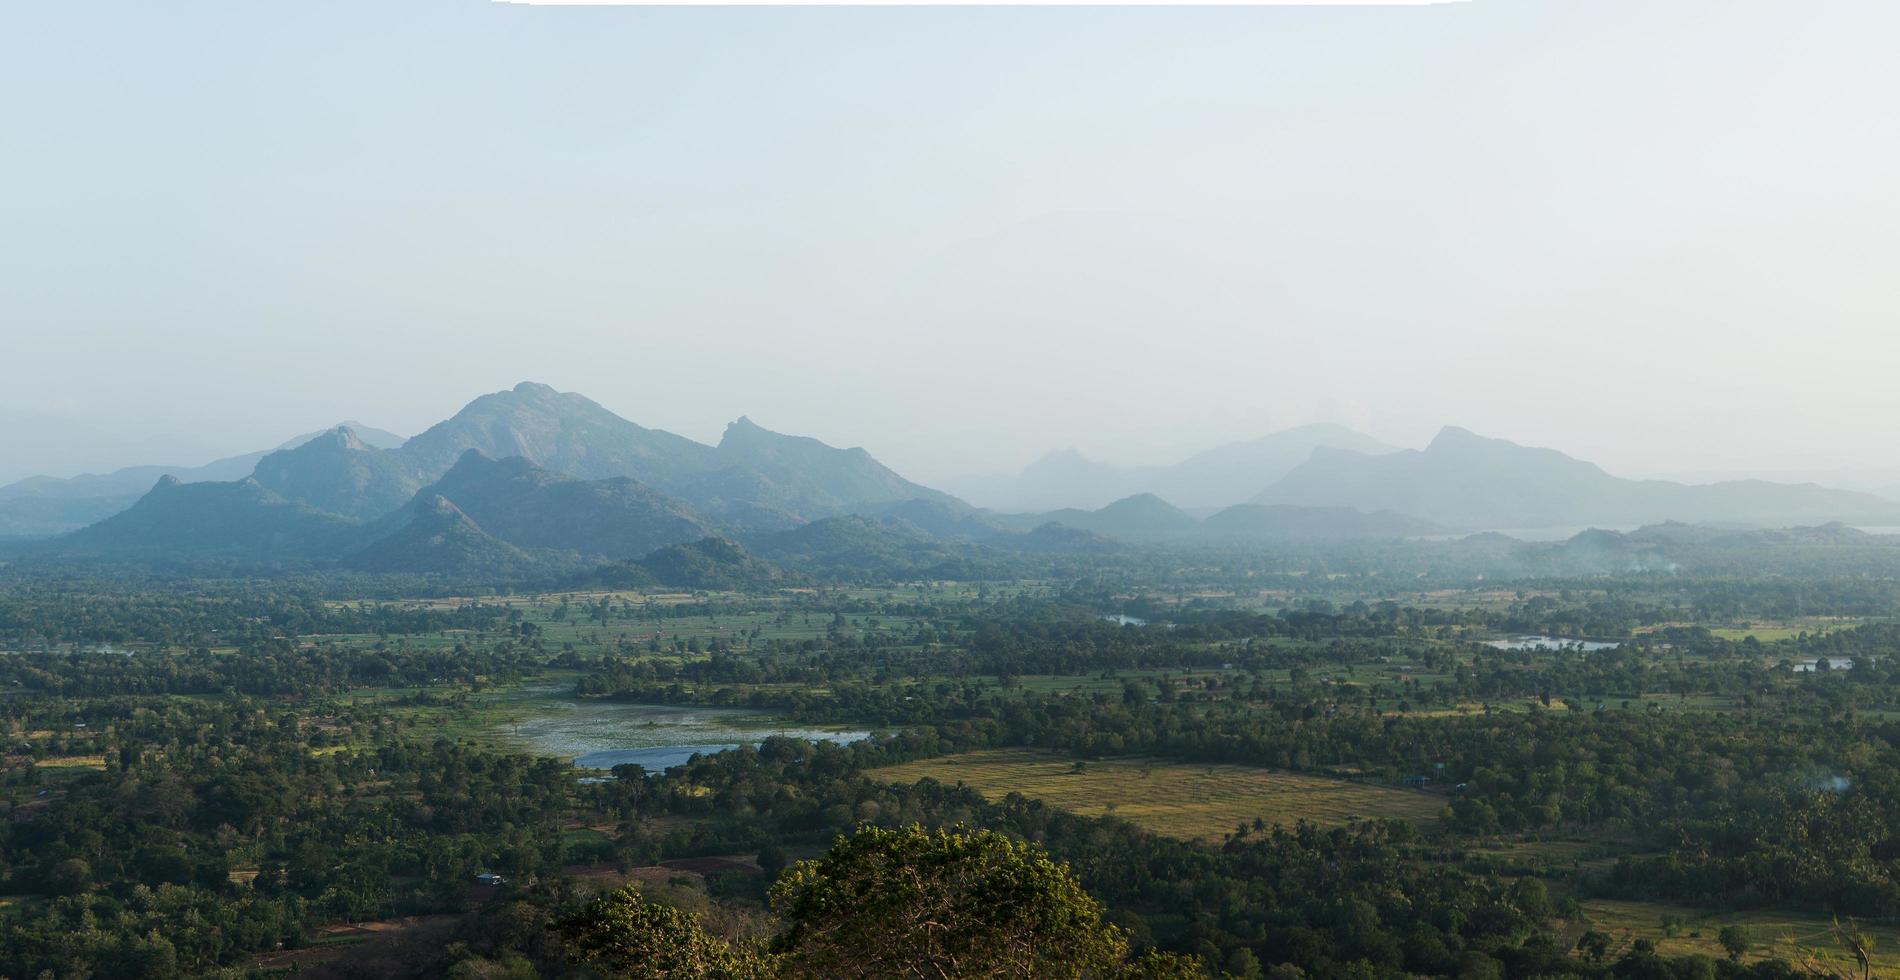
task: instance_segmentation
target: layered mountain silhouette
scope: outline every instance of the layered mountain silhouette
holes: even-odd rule
[[[1148,490],[1182,508],[1221,507],[1250,500],[1261,488],[1275,482],[1311,457],[1316,448],[1339,449],[1374,455],[1392,452],[1394,448],[1373,438],[1340,425],[1323,422],[1289,429],[1256,439],[1222,446],[1196,455],[1159,472]]]
[[[1072,508],[1021,517],[1020,522],[1033,527],[1051,523],[1126,541],[1149,541],[1180,540],[1198,535],[1201,529],[1200,521],[1153,494],[1138,494],[1121,499],[1095,510]]]
[[[716,452],[725,467],[754,471],[779,488],[782,501],[789,508],[806,513],[825,511],[840,513],[909,501],[923,501],[968,508],[947,494],[913,483],[881,464],[862,448],[838,449],[808,437],[784,435],[762,428],[744,416],[727,426]]]
[[[297,447],[268,454],[257,462],[252,477],[261,485],[286,497],[341,516],[366,520],[386,514],[407,502],[423,484],[421,475],[406,453],[379,448],[364,441],[348,426],[339,426]]]
[[[1580,556],[1689,545],[1655,536],[1714,534],[1662,521],[1755,525],[1900,524],[1900,505],[1867,494],[1746,480],[1703,485],[1620,479],[1572,457],[1447,428],[1424,450],[1393,451],[1339,427],[1314,426],[1206,453],[1143,477],[1189,499],[1216,500],[1305,450],[1307,458],[1255,492],[1254,502],[1230,505],[1201,520],[1158,491],[1126,494],[1098,506],[1006,515],[976,510],[952,496],[907,480],[864,451],[771,431],[742,416],[714,447],[627,421],[580,395],[528,383],[477,398],[453,416],[399,446],[345,424],[250,460],[250,475],[193,482],[169,473],[122,510],[33,547],[37,554],[139,559],[218,558],[327,564],[364,570],[464,575],[479,569],[517,577],[617,563],[631,575],[667,574],[686,581],[747,580],[789,572],[830,578],[977,575],[997,556],[1101,552],[1121,546],[1402,539],[1480,528],[1658,525],[1650,539],[1584,539],[1570,550]],[[70,496],[123,484],[135,470],[54,483],[40,501],[94,500],[104,510],[111,498]],[[228,475],[247,461],[240,456],[187,475]],[[26,488],[0,488],[0,504],[30,499]],[[1357,440],[1371,452],[1333,446]]]
[[[56,548],[64,554],[172,559],[177,558],[234,557],[253,559],[308,559],[332,556],[354,543],[359,526],[348,519],[282,497],[249,478],[230,482],[186,483],[167,475],[127,511],[59,539]]]
[[[1202,522],[1203,535],[1214,539],[1315,540],[1391,539],[1443,534],[1447,529],[1432,522],[1391,511],[1366,512],[1344,507],[1303,507],[1282,505],[1239,504],[1211,515]]]
[[[1056,529],[1070,529],[1102,538],[1132,543],[1211,544],[1253,541],[1342,541],[1364,539],[1392,539],[1441,534],[1447,529],[1431,522],[1388,511],[1368,513],[1348,508],[1242,504],[1223,509],[1201,520],[1149,493],[1127,497],[1095,510],[1068,509],[1033,515],[1014,515],[1006,519],[1017,527],[1035,527],[1045,535]]]
[[[273,452],[293,449],[327,434],[318,432],[300,435],[272,449],[217,460],[201,466],[132,466],[101,474],[87,474],[69,478],[33,477],[0,487],[0,537],[46,537],[71,531],[128,509],[161,477],[169,475],[185,483],[239,480],[252,473],[262,459]],[[404,442],[399,435],[347,421],[341,425],[349,429],[359,441],[376,448],[392,448]]]
[[[1214,509],[1248,501],[1307,460],[1317,448],[1335,448],[1370,454],[1390,453],[1394,449],[1369,436],[1336,424],[1322,423],[1288,429],[1259,438],[1220,446],[1197,454],[1169,466],[1125,467],[1089,459],[1073,449],[1046,454],[1012,479],[974,484],[969,491],[977,503],[1003,510],[1038,511],[1057,509],[1096,510],[1114,501],[1139,494],[1153,494],[1180,508]]]
[[[509,390],[479,396],[450,418],[427,429],[404,444],[400,450],[420,472],[433,478],[447,472],[468,450],[475,449],[492,458],[520,457],[551,470],[587,480],[626,476],[659,489],[675,485],[687,475],[720,468],[715,448],[665,431],[645,428],[618,416],[580,394],[559,392],[544,384],[524,382]]]
[[[1518,543],[1511,549],[1520,562],[1531,561],[1536,571],[1547,573],[1612,573],[1629,571],[1757,567],[1766,559],[1780,567],[1799,574],[1817,573],[1858,552],[1871,556],[1891,551],[1896,545],[1890,536],[1868,533],[1841,523],[1768,529],[1743,529],[1717,524],[1695,524],[1673,521],[1622,532],[1590,528],[1554,545],[1540,546]]]
[[[404,511],[405,519],[395,531],[343,559],[344,566],[361,571],[514,578],[532,570],[537,564],[525,551],[486,533],[451,501],[433,493]]]
[[[959,550],[908,525],[855,515],[821,520],[791,531],[781,532],[754,543],[754,550],[771,561],[803,567],[827,579],[849,581],[954,577],[941,573],[960,558]]]
[[[446,475],[469,449],[493,459],[522,458],[548,471],[585,480],[625,478],[677,499],[707,522],[742,530],[787,530],[818,519],[922,500],[968,510],[960,501],[902,478],[861,449],[840,449],[811,438],[775,433],[743,418],[731,424],[717,447],[625,420],[583,396],[525,382],[509,390],[479,396],[454,415],[406,442],[349,424],[296,440],[274,452],[252,454],[173,474],[185,482],[251,478],[278,495],[339,516],[370,522],[405,505],[425,486]],[[62,481],[40,479],[0,489],[0,535],[51,535],[96,521],[130,507],[166,468],[135,468],[110,475]]]
[[[1332,448],[1317,448],[1309,460],[1257,495],[1255,503],[1317,507],[1348,507],[1362,511],[1390,511],[1457,528],[1527,528],[1593,524],[1636,525],[1675,520],[1773,525],[1829,522],[1891,524],[1900,521],[1900,507],[1872,495],[1813,486],[1744,481],[1698,485],[1616,478],[1598,467],[1551,449],[1529,448],[1448,426],[1424,449],[1375,455]]]
[[[731,424],[718,447],[627,421],[579,394],[559,392],[546,385],[524,382],[510,390],[480,396],[452,417],[424,431],[393,452],[399,461],[390,471],[427,483],[443,475],[471,448],[493,459],[520,457],[553,472],[591,480],[624,477],[674,497],[708,519],[741,529],[788,529],[821,518],[913,499],[953,502],[953,498],[903,479],[861,449],[837,449],[814,439],[773,433],[744,418]],[[289,496],[321,506],[326,487],[278,487]]]
[[[615,559],[636,559],[664,546],[699,540],[715,531],[680,502],[625,476],[587,481],[539,467],[518,456],[496,461],[470,448],[444,477],[421,491],[410,510],[423,511],[446,499],[489,535],[516,547],[570,552]]]
[[[903,479],[861,449],[838,449],[817,440],[771,432],[742,417],[715,447],[626,421],[582,396],[526,383],[477,398],[454,416],[395,448],[373,445],[347,424],[256,459],[251,475],[230,481],[189,484],[167,478],[125,511],[46,545],[48,553],[142,557],[174,547],[190,555],[337,561],[356,569],[450,574],[486,563],[505,568],[558,555],[632,561],[666,548],[733,534],[770,535],[829,518],[918,507],[917,515],[944,526],[964,522],[974,534],[997,532],[957,499]]]
[[[735,589],[768,587],[784,583],[786,576],[781,569],[748,553],[742,546],[726,538],[708,537],[697,541],[667,546],[632,564],[632,569],[651,581],[688,589]]]

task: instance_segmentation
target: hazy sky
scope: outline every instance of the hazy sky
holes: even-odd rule
[[[0,24],[0,418],[51,414],[114,435],[236,453],[347,417],[408,433],[448,415],[473,395],[532,379],[583,392],[633,420],[711,441],[733,416],[869,450],[916,478],[1015,468],[1052,446],[1128,461],[1166,461],[1219,442],[1325,418],[1414,446],[1444,423],[1571,452],[1622,472],[1900,465],[1900,3],[1804,0],[1481,0],[1452,6],[1219,9],[747,9],[541,8],[473,2],[134,3],[7,3]],[[31,425],[0,429],[0,474],[47,456]]]

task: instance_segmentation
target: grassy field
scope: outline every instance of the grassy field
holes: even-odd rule
[[[1803,617],[1784,621],[1753,621],[1709,626],[1709,632],[1715,637],[1730,641],[1740,641],[1751,636],[1763,644],[1792,639],[1803,633],[1815,636],[1858,625],[1862,621],[1854,617]],[[1664,628],[1693,626],[1693,622],[1674,622],[1638,628],[1635,632],[1641,634]]]
[[[1400,817],[1422,822],[1436,818],[1444,799],[1427,793],[1238,766],[1191,764],[1134,758],[1090,762],[1079,772],[1073,758],[1031,750],[989,750],[909,763],[873,771],[873,776],[902,784],[929,777],[948,784],[962,783],[995,800],[1015,791],[1084,816],[1111,814],[1157,833],[1188,839],[1218,840],[1237,826],[1258,819],[1290,826],[1302,819],[1322,825],[1340,825],[1359,818]]]
[[[1584,929],[1593,928],[1611,935],[1615,944],[1625,947],[1636,938],[1649,938],[1665,956],[1698,953],[1720,958],[1725,955],[1716,939],[1719,929],[1728,924],[1742,924],[1749,932],[1754,945],[1744,961],[1771,956],[1798,963],[1808,956],[1817,956],[1838,967],[1852,967],[1852,957],[1835,941],[1832,919],[1768,910],[1729,914],[1709,914],[1700,910],[1653,903],[1594,900],[1583,903],[1585,921],[1571,925],[1565,934],[1572,942]],[[1863,930],[1876,939],[1872,957],[1875,975],[1890,975],[1900,968],[1900,930],[1892,926],[1861,923]],[[1665,918],[1674,922],[1673,929],[1665,927]]]
[[[41,768],[62,768],[91,769],[101,771],[105,770],[106,764],[105,759],[99,755],[85,755],[83,756],[62,756],[42,758],[36,761],[34,765]]]
[[[582,672],[556,669],[542,672],[531,681],[465,693],[458,701],[426,704],[396,704],[400,700],[424,693],[451,694],[438,688],[416,687],[362,688],[343,693],[335,700],[345,703],[373,704],[383,711],[449,738],[472,738],[493,746],[512,745],[501,736],[509,726],[549,714],[552,701],[565,699]]]

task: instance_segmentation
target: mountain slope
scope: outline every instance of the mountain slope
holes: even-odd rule
[[[209,557],[280,558],[323,558],[335,553],[360,530],[355,522],[284,498],[250,480],[185,484],[167,475],[128,510],[48,543],[47,549],[58,553],[147,558]]]
[[[1146,489],[1182,508],[1219,507],[1247,501],[1309,459],[1317,449],[1342,449],[1370,455],[1381,455],[1395,450],[1377,440],[1340,425],[1320,423],[1280,431],[1261,438],[1218,447],[1161,470]]]
[[[625,476],[687,503],[698,515],[749,531],[787,529],[823,517],[915,498],[959,504],[949,496],[907,481],[860,449],[837,449],[814,439],[772,433],[743,418],[731,424],[717,448],[660,430],[644,428],[577,394],[558,392],[545,385],[524,382],[511,390],[480,396],[450,419],[408,441],[400,451],[426,479],[445,473],[470,448],[496,459],[518,456],[549,470],[591,480]]]
[[[753,550],[775,563],[819,579],[837,581],[873,581],[964,577],[971,549],[967,545],[939,540],[910,525],[856,515],[848,515],[819,520],[793,530],[754,540]]]
[[[1336,448],[1374,455],[1394,451],[1374,438],[1335,424],[1323,423],[1283,430],[1260,438],[1218,446],[1168,466],[1124,467],[1089,459],[1073,449],[1052,452],[1034,461],[1013,479],[972,483],[965,492],[972,501],[1001,510],[1031,512],[1059,509],[1097,509],[1122,498],[1145,493],[1156,494],[1179,508],[1217,508],[1245,502],[1307,460],[1319,448]]]
[[[976,511],[958,502],[948,504],[928,498],[902,501],[875,508],[867,508],[867,515],[886,521],[900,522],[937,538],[975,542],[992,542],[1010,535],[1012,530],[1002,521],[991,515]]]
[[[445,476],[421,492],[421,498],[444,497],[489,534],[519,547],[560,550],[619,559],[634,559],[666,545],[696,541],[711,535],[711,528],[682,503],[627,477],[585,481],[540,468],[519,457],[493,461],[478,450],[469,450]]]
[[[1138,494],[1114,502],[1098,510],[1065,509],[1037,515],[1022,515],[1012,518],[1022,526],[1031,527],[1052,523],[1125,541],[1147,541],[1180,540],[1197,536],[1201,531],[1201,522],[1153,494]]]
[[[698,589],[754,589],[779,585],[785,577],[782,571],[750,554],[737,544],[725,538],[709,537],[699,541],[666,546],[631,564],[658,582],[677,588]]]
[[[404,510],[408,519],[395,531],[343,560],[344,566],[362,571],[434,574],[463,577],[504,578],[515,577],[534,570],[538,563],[523,551],[488,534],[449,500],[432,494]]]
[[[548,469],[585,479],[625,476],[662,489],[689,474],[719,468],[720,462],[714,448],[662,430],[648,429],[626,420],[579,394],[559,392],[547,385],[524,382],[509,390],[479,396],[451,417],[406,442],[401,450],[422,474],[431,478],[447,472],[470,448],[496,459],[519,456]]]
[[[511,472],[479,487],[472,469],[455,485],[435,488],[492,535],[522,547],[565,550],[623,558],[706,536],[717,526],[748,533],[784,530],[838,514],[882,511],[909,502],[923,502],[954,511],[969,511],[960,501],[906,480],[860,449],[836,449],[817,440],[770,432],[743,418],[732,425],[718,448],[628,422],[583,396],[525,382],[515,388],[478,397],[455,414],[393,450],[371,444],[347,426],[259,458],[248,468],[259,486],[286,500],[352,519],[377,522],[375,530],[391,533],[410,516],[401,510],[428,484],[445,478],[470,450],[494,460],[519,457],[539,472]],[[0,536],[51,526],[62,529],[118,511],[136,499],[130,494],[76,506],[38,502],[20,507],[16,527],[0,523]]]
[[[1326,448],[1255,498],[1257,503],[1314,507],[1345,506],[1364,511],[1388,510],[1451,526],[1467,528],[1536,527],[1594,524],[1649,524],[1671,520],[1785,524],[1842,520],[1859,523],[1892,523],[1900,519],[1900,508],[1874,496],[1807,485],[1795,486],[1744,481],[1697,486],[1616,478],[1594,465],[1549,449],[1529,448],[1448,426],[1425,449],[1375,455]]]
[[[728,425],[717,449],[721,461],[757,472],[777,486],[790,508],[809,514],[819,512],[843,513],[866,507],[911,500],[927,500],[945,504],[958,503],[947,494],[910,482],[880,463],[862,448],[838,449],[811,437],[791,436],[764,429],[744,416]]]
[[[376,448],[365,443],[348,426],[339,426],[297,447],[270,453],[258,461],[252,477],[261,485],[289,499],[330,512],[358,519],[372,519],[397,509],[413,497],[423,482],[408,459],[400,452]]]
[[[170,475],[185,483],[240,480],[253,473],[257,463],[273,451],[259,451],[217,460],[202,466],[133,466],[101,474],[87,474],[69,478],[31,477],[0,488],[0,537],[14,536],[49,537],[74,530],[130,508],[161,477]],[[346,421],[346,425],[367,445],[386,449],[402,444],[401,436]],[[276,450],[293,449],[326,433],[307,433],[282,443]]]
[[[1091,459],[1072,448],[1050,452],[1032,462],[1017,476],[994,488],[971,488],[972,499],[997,509],[1022,512],[1038,512],[1059,509],[1095,509],[1142,490],[1161,470],[1154,467],[1123,467]]]

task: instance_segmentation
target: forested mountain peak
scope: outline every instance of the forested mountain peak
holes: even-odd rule
[[[340,426],[294,448],[270,453],[258,461],[252,478],[280,495],[323,510],[361,520],[370,520],[394,510],[414,494],[424,480],[409,458],[398,450],[382,450],[367,444],[346,426]]]
[[[1202,526],[1198,520],[1154,494],[1143,493],[1125,497],[1096,510],[1067,509],[1017,518],[1019,522],[1035,526],[1050,522],[1127,541],[1178,539],[1198,534]]]
[[[55,548],[63,553],[139,556],[163,559],[217,555],[257,558],[304,558],[320,556],[338,546],[356,526],[347,519],[280,496],[251,478],[228,482],[186,483],[166,474],[132,508],[57,540]]]
[[[427,494],[406,511],[410,517],[396,532],[380,539],[345,559],[344,565],[361,571],[422,573],[444,575],[478,575],[502,579],[534,566],[533,560],[520,549],[489,534],[455,504],[439,494]]]
[[[311,443],[326,442],[340,449],[351,450],[365,450],[372,448],[361,439],[351,427],[346,424],[336,426],[313,439]]]
[[[582,395],[524,381],[510,389],[478,396],[453,415],[395,449],[382,449],[347,423],[258,458],[248,478],[280,499],[372,525],[366,532],[393,532],[414,515],[399,512],[428,486],[473,517],[489,533],[516,546],[630,558],[669,544],[704,538],[716,529],[755,532],[787,529],[829,516],[886,509],[913,500],[968,512],[960,501],[906,480],[859,448],[838,449],[813,438],[772,432],[743,417],[732,424],[718,448],[628,421]],[[100,507],[76,511],[93,518],[132,505],[136,488]],[[165,520],[164,513],[147,507],[137,520]]]
[[[623,559],[636,558],[664,545],[696,540],[711,533],[711,527],[682,502],[628,477],[586,480],[542,468],[519,456],[493,460],[477,449],[469,449],[443,477],[417,494],[418,508],[437,497],[451,501],[490,534],[519,547],[563,551]]]
[[[952,503],[955,498],[909,481],[882,464],[861,447],[839,449],[812,437],[788,435],[769,430],[743,416],[728,425],[718,447],[719,456],[728,463],[753,469],[796,497],[805,509],[844,513],[858,508],[920,498]]]
[[[520,456],[550,469],[585,478],[629,476],[658,485],[718,465],[712,448],[663,430],[649,429],[620,417],[579,393],[557,391],[546,384],[523,382],[508,390],[478,396],[451,417],[406,442],[402,450],[424,473],[443,474],[467,449],[479,449],[493,458]]]

